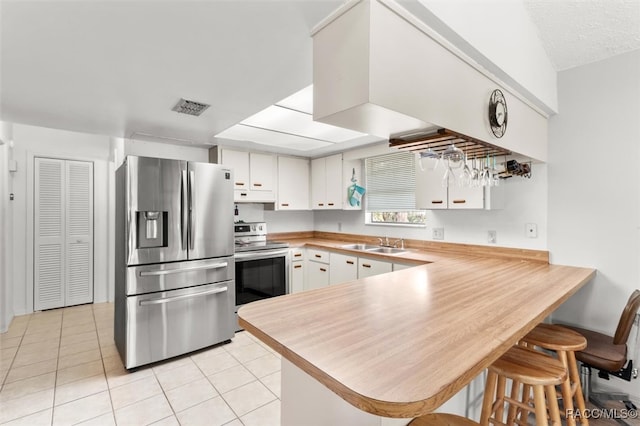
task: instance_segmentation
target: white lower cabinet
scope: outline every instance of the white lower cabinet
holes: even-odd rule
[[[409,264],[397,263],[393,263],[392,269],[393,271],[397,271],[414,267],[415,266],[419,266],[416,264]]]
[[[307,271],[304,288],[306,290],[325,287],[329,285],[329,272],[330,268],[329,261],[329,252],[315,249],[308,249],[306,253],[308,257],[307,266]]]
[[[394,263],[382,260],[358,257],[353,255],[309,248],[305,249],[291,249],[292,263],[290,281],[291,293],[334,285],[372,276],[412,267],[417,264],[410,264]]]
[[[325,287],[329,285],[329,265],[323,263],[312,261],[307,262],[308,268],[304,289],[307,290]]]
[[[355,256],[346,255],[338,253],[330,252],[330,265],[329,284],[331,285],[356,280],[358,277],[358,258]]]
[[[358,258],[358,277],[359,279],[385,273],[392,272],[392,263],[384,261],[376,260],[368,258]]]
[[[300,292],[304,290],[304,286],[306,275],[306,268],[304,259],[305,249],[301,248],[296,248],[290,250],[291,258],[291,267],[289,283],[290,289],[290,293],[295,293]]]

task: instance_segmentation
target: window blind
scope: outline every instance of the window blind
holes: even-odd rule
[[[367,158],[365,162],[367,194],[367,211],[408,211],[415,210],[415,191],[416,187],[415,158],[414,154],[410,152],[398,152],[375,157]]]

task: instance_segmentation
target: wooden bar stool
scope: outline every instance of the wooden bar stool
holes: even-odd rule
[[[451,414],[431,413],[414,419],[406,426],[478,426],[478,423],[466,418]]]
[[[541,323],[521,340],[528,345],[533,345],[548,350],[555,351],[559,359],[568,371],[568,377],[561,386],[561,392],[563,401],[564,413],[568,426],[575,426],[576,422],[575,407],[580,412],[579,416],[580,422],[584,425],[589,425],[588,420],[585,416],[585,402],[582,391],[575,353],[586,348],[587,344],[586,338],[577,332],[558,325]]]
[[[553,426],[560,426],[561,422],[555,386],[563,383],[566,379],[567,373],[565,368],[560,361],[550,356],[526,347],[514,346],[490,366],[484,395],[480,425],[487,426],[491,424],[498,425],[526,425],[528,413],[535,413],[535,425],[540,426],[549,426],[548,416]],[[527,391],[523,392],[520,398],[520,384],[532,387],[534,397],[532,402]],[[512,387],[511,396],[506,395],[506,379],[512,380]],[[507,419],[504,423],[505,404],[508,404]]]

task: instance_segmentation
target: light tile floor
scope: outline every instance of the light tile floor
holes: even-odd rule
[[[139,369],[131,374],[124,369],[113,340],[113,304],[104,303],[52,310],[14,318],[8,332],[0,335],[0,424],[5,425],[168,425],[187,425],[278,426],[280,422],[280,356],[247,332],[238,332],[232,342]]]

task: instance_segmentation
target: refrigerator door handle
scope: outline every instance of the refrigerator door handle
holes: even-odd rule
[[[188,210],[190,210],[188,188],[187,171],[182,171],[181,182],[181,227],[182,249],[187,251],[188,224]]]
[[[189,173],[189,228],[189,249],[192,250],[194,249],[194,235],[195,223],[196,219],[193,206],[194,201],[195,187],[195,173],[192,169]]]
[[[226,286],[202,292],[188,294],[177,296],[165,298],[159,298],[147,300],[143,300],[139,302],[139,306],[145,306],[150,305],[163,304],[186,299],[191,298],[204,296],[213,294],[222,293],[228,291],[228,287]]]
[[[226,262],[219,263],[185,268],[172,269],[149,271],[141,271],[139,274],[140,277],[153,276],[160,276],[172,274],[202,270],[215,269],[226,268],[229,264]]]

